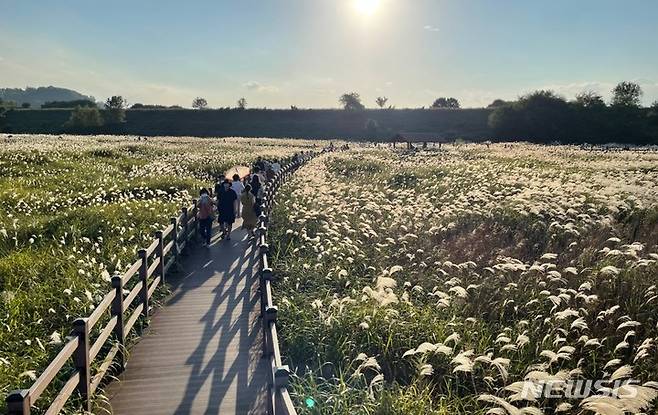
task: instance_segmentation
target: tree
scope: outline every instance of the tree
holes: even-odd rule
[[[8,100],[4,100],[0,99],[0,108],[7,109],[11,109],[16,107],[16,103],[13,101]]]
[[[237,108],[241,110],[245,110],[247,105],[247,100],[243,97],[237,101]]]
[[[29,102],[25,102],[21,104],[21,108],[25,109],[29,109],[31,105]]]
[[[658,124],[658,100],[657,100],[652,103],[652,104],[647,115],[651,121],[655,124]]]
[[[375,99],[377,105],[378,105],[382,110],[386,104],[388,100],[388,98],[386,97],[377,97],[376,100]]]
[[[507,101],[500,99],[495,99],[492,103],[487,106],[487,108],[496,108],[508,105],[512,104],[511,103]]]
[[[605,107],[605,103],[602,96],[596,92],[592,91],[584,91],[576,95],[576,99],[575,103],[579,106],[586,108],[601,108]]]
[[[103,125],[103,120],[97,107],[76,107],[71,113],[69,120],[65,123],[64,127],[77,131],[91,131]]]
[[[5,113],[6,115],[6,110],[2,105],[2,100],[0,100],[0,132],[2,132],[6,126],[6,120]]]
[[[522,139],[538,142],[546,142],[557,140],[571,139],[573,135],[573,111],[565,99],[548,90],[539,90],[521,97],[512,105],[498,107],[489,115],[489,124],[498,138],[515,140]]]
[[[105,112],[104,117],[107,124],[117,124],[125,122],[125,109],[127,106],[127,101],[121,96],[112,96],[106,100],[105,105]]]
[[[42,109],[53,108],[75,108],[79,106],[84,107],[96,107],[96,103],[94,101],[85,99],[83,100],[61,101],[50,101],[43,104],[41,106]]]
[[[166,109],[167,107],[163,105],[153,104],[149,104],[135,103],[129,108],[132,109]]]
[[[347,93],[342,95],[339,99],[339,101],[345,110],[353,111],[357,111],[364,110],[365,106],[362,104],[361,99],[359,94],[355,92]]]
[[[441,98],[436,99],[432,105],[432,108],[445,108],[456,109],[460,108],[460,106],[459,102],[456,98],[450,97],[447,98],[443,97],[439,97]]]
[[[207,100],[201,97],[197,97],[193,100],[192,104],[192,108],[200,110],[206,109],[208,105]]]
[[[127,101],[121,96],[113,96],[109,98],[108,98],[105,103],[105,108],[108,109],[125,109],[127,106]]]
[[[612,91],[613,95],[611,105],[619,107],[638,108],[640,105],[640,99],[643,93],[640,85],[633,82],[622,81]]]

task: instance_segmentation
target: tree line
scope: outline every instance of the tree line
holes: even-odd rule
[[[540,90],[524,95],[513,101],[495,100],[487,107],[490,111],[488,122],[490,135],[481,139],[506,140],[525,140],[535,142],[586,142],[595,144],[608,142],[629,143],[658,143],[658,100],[648,108],[641,107],[642,90],[639,84],[631,82],[620,82],[612,91],[610,102],[605,101],[600,93],[587,90],[578,94],[570,101],[550,90]],[[125,109],[153,109],[182,108],[154,105],[134,104],[130,106],[122,96],[114,96],[107,99],[101,112],[97,103],[86,99],[41,104],[43,108],[74,108],[67,122],[62,126],[64,131],[77,132],[119,132],[125,122]],[[367,109],[358,92],[350,92],[340,95],[338,102],[345,111],[358,112]],[[364,138],[380,136],[391,127],[381,124],[369,116],[363,123]],[[458,99],[451,97],[438,97],[428,108],[435,109],[457,110],[461,107]],[[14,103],[0,100],[0,130],[6,127],[5,113],[16,107]],[[380,96],[373,101],[379,109],[395,109],[390,104],[388,97]],[[192,103],[193,109],[202,110],[209,108],[207,100],[197,96]],[[235,107],[225,109],[245,110],[247,106],[246,98],[239,98]],[[297,110],[297,106],[291,106],[291,110]]]
[[[611,101],[607,104],[600,94],[592,91],[585,91],[577,95],[574,100],[569,101],[550,90],[539,90],[520,97],[517,101],[511,102],[498,101],[491,104],[493,111],[489,117],[489,125],[495,138],[499,140],[525,140],[533,142],[585,142],[594,144],[611,142],[647,144],[658,142],[658,100],[648,108],[641,108],[642,89],[639,84],[631,82],[621,82],[613,88]]]
[[[121,124],[125,122],[125,110],[127,107],[127,101],[121,96],[112,96],[106,100],[104,107],[105,111],[101,114],[97,105],[79,105],[74,108],[68,120],[63,126],[64,129],[73,132],[100,132],[101,127],[105,127],[103,131],[110,131],[118,129]]]
[[[355,92],[349,92],[341,95],[338,100],[342,108],[349,111],[357,111],[366,109],[366,107],[363,103],[359,93]],[[439,97],[434,101],[430,107],[432,109],[460,109],[460,102],[454,97]],[[389,101],[389,97],[380,96],[375,99],[375,103],[380,109],[384,109]],[[394,109],[394,107],[389,105],[387,109]]]
[[[540,90],[521,96],[515,101],[495,100],[487,107],[492,110],[488,122],[493,138],[499,140],[521,140],[535,142],[591,143],[596,144],[612,142],[623,143],[653,144],[658,143],[658,100],[648,108],[641,108],[642,88],[638,83],[622,81],[613,88],[611,101],[607,104],[600,93],[592,91],[584,91],[576,95],[575,99],[570,101],[550,90]],[[339,102],[344,110],[351,111],[361,111],[366,109],[358,93],[351,92],[340,95]],[[460,109],[460,103],[455,97],[438,97],[429,109]],[[367,120],[365,130],[373,136],[379,128],[375,120]],[[375,101],[378,107],[384,108],[389,99],[385,97],[378,97]]]

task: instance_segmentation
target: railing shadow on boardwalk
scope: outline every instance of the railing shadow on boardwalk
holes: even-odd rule
[[[261,335],[258,320],[258,273],[254,242],[246,239],[246,231],[234,230],[231,241],[214,240],[210,247],[197,247],[181,262],[185,273],[170,281],[173,291],[164,307],[154,318],[147,334],[130,359],[127,370],[113,389],[110,400],[114,411],[119,415],[137,413],[213,414],[222,413],[246,413],[261,414],[266,412],[267,367],[261,356]]]
[[[234,324],[229,316],[235,312],[244,315],[249,315],[251,310],[257,309],[258,295],[254,289],[254,283],[257,279],[253,271],[256,261],[251,243],[232,264],[226,275],[227,279],[212,290],[217,295],[202,318],[204,330],[197,346],[186,361],[192,368],[183,398],[176,410],[175,414],[190,414],[196,398],[205,382],[212,377],[210,396],[207,406],[208,413],[212,413],[212,408],[219,407],[228,389],[223,384],[237,379],[237,397],[258,396],[264,380],[257,377],[249,378],[249,366],[238,366],[243,353],[249,359],[253,346],[258,347],[259,330],[257,326]],[[212,265],[215,261],[209,251],[202,251],[199,256],[207,255],[208,261],[200,268],[191,270],[181,283],[177,293],[167,304],[176,304],[186,292],[199,284],[200,281],[217,275]],[[239,340],[238,354],[228,370],[225,350],[237,336]],[[199,357],[208,352],[209,345],[217,336],[219,343],[213,347],[214,353],[210,360],[204,361]],[[248,412],[264,410],[264,403],[253,400]],[[222,314],[216,315],[220,305],[226,308]],[[241,287],[239,283],[243,279],[248,282]],[[213,244],[223,244],[220,239]],[[195,274],[195,279],[188,278]]]

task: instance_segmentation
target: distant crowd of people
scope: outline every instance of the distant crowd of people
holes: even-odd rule
[[[220,238],[229,240],[233,226],[237,218],[242,218],[242,229],[246,230],[250,238],[254,236],[259,217],[262,212],[262,205],[264,194],[264,185],[275,177],[278,172],[289,162],[303,161],[311,157],[312,152],[300,152],[285,160],[274,159],[269,161],[259,156],[244,178],[239,174],[233,174],[231,178],[221,175],[217,178],[214,189],[202,188],[199,193],[199,199],[197,203],[197,218],[199,222],[199,231],[202,237],[202,244],[210,245],[212,233],[212,225],[215,218],[219,224]]]

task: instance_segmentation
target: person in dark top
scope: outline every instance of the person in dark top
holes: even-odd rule
[[[265,163],[261,156],[257,157],[257,161],[254,164],[254,170],[259,169],[257,170],[261,171],[265,170]]]
[[[221,186],[217,195],[218,222],[220,223],[220,228],[224,239],[230,240],[230,236],[233,223],[234,223],[236,214],[235,209],[235,202],[237,199],[237,194],[230,188],[230,183],[227,179]]]
[[[273,170],[271,165],[267,167],[266,174],[267,181],[271,181],[274,178],[275,174],[274,170]]]
[[[223,174],[219,176],[217,181],[214,187],[214,194],[216,198],[218,194],[219,194],[223,183],[224,183],[225,179],[225,174],[224,176]]]
[[[260,177],[258,174],[254,174],[251,178],[251,183],[250,181],[251,188],[251,192],[254,196],[256,200],[254,207],[255,212],[258,218],[261,213],[261,207],[263,192],[262,186],[260,182]]]

